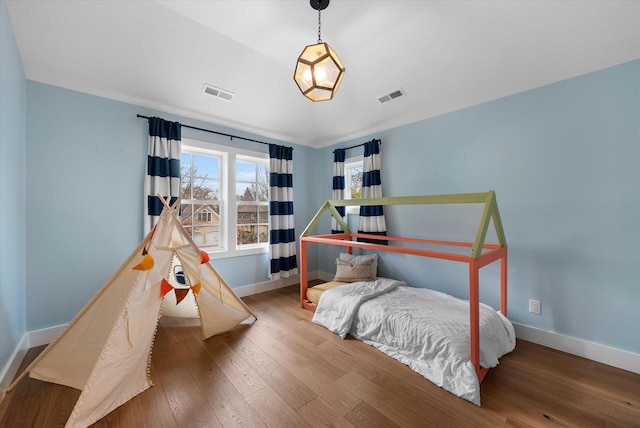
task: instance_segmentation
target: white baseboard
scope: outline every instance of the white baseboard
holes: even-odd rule
[[[256,284],[233,288],[234,292],[240,297],[243,297],[286,287],[299,283],[300,281],[299,275],[296,275],[289,278],[285,278],[273,281],[268,281]],[[308,272],[308,279],[311,280],[317,279],[330,280],[323,278],[327,275],[323,272],[315,271],[313,272]]]
[[[9,359],[8,363],[5,366],[0,373],[0,403],[6,394],[6,389],[10,386],[29,348],[29,344],[28,333],[22,336],[22,338]]]
[[[68,324],[64,324],[56,326],[38,330],[32,331],[28,333],[29,341],[29,348],[48,344],[58,337],[61,332],[66,328]]]
[[[513,322],[517,338],[518,338],[561,351],[629,371],[640,374],[640,354],[637,354],[588,341],[525,325]]]
[[[233,288],[233,290],[239,297],[243,297],[261,293],[289,286],[295,284],[299,282],[299,276],[295,274],[295,276],[288,278],[279,279],[274,281],[270,281]]]

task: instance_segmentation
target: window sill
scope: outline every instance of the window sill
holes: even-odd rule
[[[211,260],[240,257],[246,256],[263,254],[267,254],[269,250],[268,246],[263,246],[259,247],[254,247],[238,250],[213,250],[209,251],[205,250],[209,255]]]

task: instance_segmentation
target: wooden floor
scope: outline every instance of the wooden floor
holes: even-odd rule
[[[311,322],[312,313],[298,308],[297,286],[243,298],[260,319],[251,326],[241,326],[226,334],[201,341],[197,321],[162,317],[153,350],[152,375],[155,385],[100,420],[94,427],[236,427],[526,427],[549,426],[584,427],[640,427],[640,376],[520,340],[515,351],[501,359],[500,365],[489,372],[481,387],[482,407],[478,407],[443,390],[377,350],[353,339],[343,340]],[[26,378],[0,403],[0,428],[63,427],[80,393],[75,389]],[[44,348],[39,347],[28,351],[23,368]]]

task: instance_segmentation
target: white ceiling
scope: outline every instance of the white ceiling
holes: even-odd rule
[[[138,0],[6,0],[27,79],[76,90],[313,147],[322,147],[460,109],[621,63],[640,58],[640,1],[485,0],[465,1],[333,0],[322,14],[322,40],[329,43],[340,56],[347,70],[341,88],[332,101],[313,103],[302,96],[292,78],[296,60],[305,45],[317,43],[317,13],[306,0],[164,1]],[[236,94],[232,103],[201,93],[205,82]],[[376,98],[402,87],[407,96],[381,105]]]

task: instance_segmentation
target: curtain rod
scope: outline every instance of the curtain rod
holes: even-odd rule
[[[363,146],[367,143],[362,143],[360,144],[344,148],[344,150],[347,150]],[[377,140],[380,145],[382,144],[382,141],[378,139]],[[334,154],[337,149],[333,151]]]
[[[180,123],[181,127],[207,132],[220,135],[229,137],[232,141],[234,137],[235,138],[244,140],[258,143],[267,145],[271,144],[261,141],[229,134],[224,133],[206,129],[187,125]],[[150,119],[150,117],[137,114],[137,118]]]

